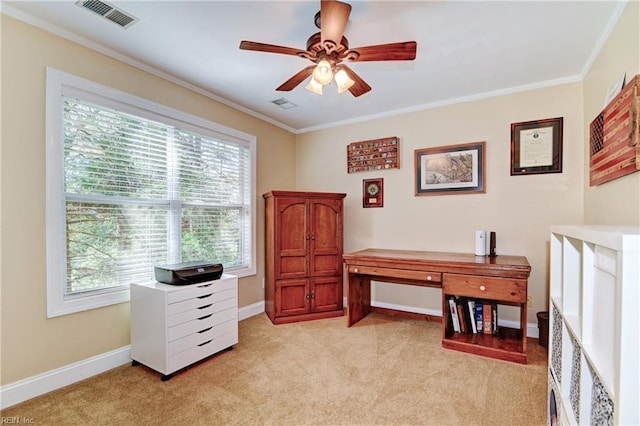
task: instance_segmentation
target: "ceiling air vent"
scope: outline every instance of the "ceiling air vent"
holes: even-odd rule
[[[272,100],[271,102],[283,109],[291,109],[297,107],[297,105],[284,98],[278,98],[280,99]]]
[[[76,0],[76,5],[91,11],[116,24],[123,28],[127,28],[139,20],[138,19],[118,8],[106,2],[98,0]]]

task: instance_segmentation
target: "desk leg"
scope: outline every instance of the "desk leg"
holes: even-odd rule
[[[349,273],[348,294],[348,327],[352,326],[371,312],[371,286],[369,277],[357,274]]]

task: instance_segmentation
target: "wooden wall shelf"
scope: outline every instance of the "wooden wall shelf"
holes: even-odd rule
[[[399,140],[396,136],[379,139],[350,143],[347,147],[347,168],[348,173],[399,168]]]

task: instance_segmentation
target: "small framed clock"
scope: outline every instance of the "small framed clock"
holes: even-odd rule
[[[377,179],[363,179],[363,208],[376,207],[383,207],[383,178]]]

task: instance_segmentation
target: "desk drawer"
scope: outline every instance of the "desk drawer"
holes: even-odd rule
[[[443,284],[443,294],[453,294],[459,296],[475,297],[485,299],[492,299],[498,301],[504,301],[518,303],[526,303],[527,295],[527,283],[523,280],[465,275],[449,274],[445,274]]]
[[[442,274],[439,272],[435,272],[411,270],[388,268],[384,268],[368,266],[354,266],[352,265],[348,267],[348,273],[354,273],[375,276],[399,278],[438,283],[442,281]]]

